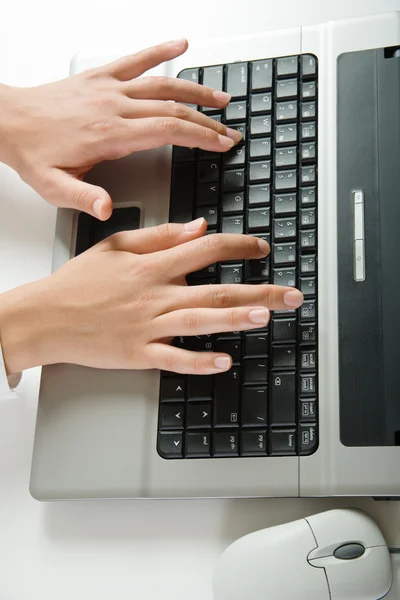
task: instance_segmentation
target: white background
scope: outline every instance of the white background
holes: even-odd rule
[[[214,563],[224,547],[238,537],[252,531],[336,506],[356,505],[368,511],[381,526],[389,544],[400,546],[400,503],[375,503],[371,500],[348,501],[278,500],[93,502],[40,504],[27,493],[38,389],[39,373],[37,369],[24,374],[18,401],[0,404],[0,600],[132,599],[151,600],[161,597],[165,600],[211,600],[210,580]],[[400,8],[400,0],[212,0],[124,0],[69,0],[63,3],[43,0],[3,0],[0,15],[0,81],[17,86],[35,85],[68,76],[70,57],[78,51],[98,50],[100,55],[122,46],[135,50],[153,43],[184,36],[190,39],[262,31]],[[39,198],[9,169],[0,165],[0,291],[49,274],[56,211]],[[399,599],[400,593],[396,587],[389,597]],[[395,571],[399,580],[400,560]]]

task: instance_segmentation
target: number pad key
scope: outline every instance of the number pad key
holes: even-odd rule
[[[282,319],[273,319],[272,324],[272,338],[273,342],[277,342],[296,343],[296,319],[294,318]]]
[[[262,386],[253,387],[244,387],[243,392],[241,410],[241,426],[248,427],[265,426],[267,422],[267,385]]]
[[[259,358],[255,359],[244,359],[244,383],[266,383],[268,378],[268,366],[266,358]]]
[[[245,357],[260,356],[268,356],[268,331],[258,331],[256,332],[246,332],[244,337],[245,341]]]

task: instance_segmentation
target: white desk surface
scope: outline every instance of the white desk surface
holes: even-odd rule
[[[400,503],[376,503],[371,500],[346,501],[316,500],[265,500],[97,502],[41,504],[29,497],[28,484],[39,380],[39,369],[25,373],[17,402],[0,404],[0,600],[140,599],[145,600],[211,600],[211,576],[214,563],[224,547],[237,538],[249,532],[337,506],[359,506],[371,514],[382,528],[389,544],[400,545]],[[68,76],[70,57],[78,51],[99,50],[99,54],[124,46],[136,49],[176,37],[214,37],[226,34],[248,33],[396,9],[400,11],[400,0],[242,0],[158,0],[70,0],[62,4],[45,0],[15,0],[2,6],[0,22],[0,81],[25,87]],[[0,292],[49,274],[56,211],[39,198],[8,168],[0,165]],[[400,598],[400,559],[396,566],[396,584],[389,598]]]

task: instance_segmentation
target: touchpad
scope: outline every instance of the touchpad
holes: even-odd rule
[[[81,213],[78,218],[78,222],[75,255],[80,254],[102,240],[119,231],[134,230],[140,228],[140,219],[141,215],[139,207],[125,207],[121,208],[114,208],[112,215],[107,221],[101,221],[85,213]]]

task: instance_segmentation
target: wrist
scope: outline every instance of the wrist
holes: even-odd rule
[[[15,168],[17,161],[15,144],[18,136],[18,114],[20,110],[19,103],[20,102],[19,95],[14,93],[16,88],[4,84],[0,84],[0,161],[14,168]]]

